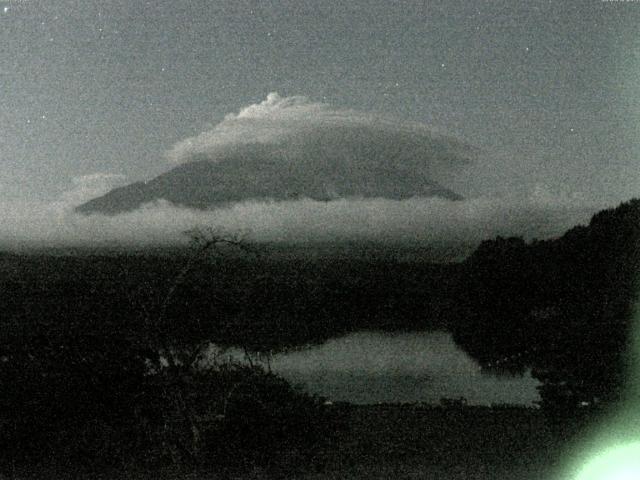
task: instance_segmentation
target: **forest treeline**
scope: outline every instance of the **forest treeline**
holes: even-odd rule
[[[341,259],[274,260],[261,254],[258,248],[258,254],[231,252],[204,255],[195,263],[167,306],[165,326],[173,338],[199,336],[220,344],[244,347],[251,351],[276,351],[324,341],[351,331],[366,329],[430,329],[445,328],[453,290],[461,270],[459,264],[441,265],[425,263],[400,263],[389,260],[374,261]],[[0,257],[0,309],[5,322],[13,318],[20,329],[47,323],[54,328],[75,324],[90,331],[93,324],[109,324],[119,331],[145,328],[139,317],[161,304],[175,278],[188,260],[183,251],[174,254],[144,255],[59,256],[6,254]]]
[[[629,375],[639,376],[640,372],[630,371],[634,355],[640,355],[632,349],[633,330],[640,327],[633,323],[640,268],[640,200],[633,200],[595,214],[588,225],[573,228],[557,239],[526,243],[520,238],[498,238],[486,241],[464,262],[464,271],[457,286],[455,320],[450,323],[456,342],[484,366],[492,370],[516,372],[530,368],[534,377],[542,382],[540,389],[542,405],[560,417],[567,416],[581,406],[613,406],[621,399]]]

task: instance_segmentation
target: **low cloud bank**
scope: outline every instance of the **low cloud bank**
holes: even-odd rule
[[[521,235],[529,239],[557,236],[574,225],[588,222],[590,216],[604,206],[564,197],[557,197],[539,189],[526,197],[490,197],[453,201],[435,198],[415,198],[404,200],[374,199],[340,199],[328,202],[305,199],[276,202],[246,201],[226,207],[203,211],[177,207],[163,201],[148,204],[133,212],[112,216],[95,215],[87,216],[75,213],[67,195],[54,203],[27,203],[3,202],[0,206],[5,213],[0,231],[0,245],[4,248],[80,247],[117,246],[129,247],[164,246],[187,243],[184,231],[199,226],[232,233],[240,232],[253,241],[278,243],[339,242],[355,241],[418,245],[475,243],[499,235]]]
[[[117,174],[101,173],[92,174],[75,177],[71,179],[72,187],[63,193],[60,199],[63,205],[77,205],[106,193],[113,188],[126,184],[126,176]]]

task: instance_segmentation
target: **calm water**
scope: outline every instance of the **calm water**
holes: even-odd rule
[[[337,339],[331,340],[322,345],[274,356],[271,363],[272,369],[294,383],[304,384],[308,391],[328,397],[333,400],[358,403],[397,402],[420,402],[437,403],[443,397],[464,397],[472,404],[511,403],[528,405],[539,399],[536,389],[538,382],[529,375],[504,377],[481,373],[478,365],[455,345],[449,333],[441,332],[407,333],[394,334],[373,332],[359,332]]]

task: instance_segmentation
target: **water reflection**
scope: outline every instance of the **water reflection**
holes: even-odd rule
[[[478,365],[455,345],[449,333],[443,332],[403,333],[394,334],[375,332],[359,332],[313,347],[275,356],[271,362],[271,368],[292,382],[304,384],[308,391],[328,397],[333,400],[358,403],[397,402],[420,402],[437,403],[443,397],[465,397],[470,404],[509,403],[531,405],[539,398],[536,388],[538,382],[529,375],[506,377],[481,373]]]

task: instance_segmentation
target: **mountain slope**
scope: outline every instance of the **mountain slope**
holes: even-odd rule
[[[316,200],[325,201],[343,197],[381,197],[393,199],[403,199],[417,196],[426,197],[436,196],[453,200],[462,199],[459,195],[430,179],[427,174],[416,169],[407,170],[385,165],[381,162],[369,164],[358,162],[347,163],[336,159],[314,164],[291,161],[270,155],[238,155],[228,155],[222,160],[198,159],[181,165],[147,182],[139,182],[115,189],[102,196],[89,201],[77,207],[77,211],[85,214],[98,213],[111,215],[134,210],[146,203],[163,199],[177,205],[201,209],[247,200],[287,200],[306,197]]]

